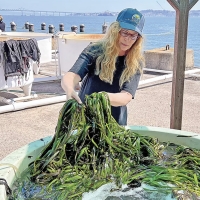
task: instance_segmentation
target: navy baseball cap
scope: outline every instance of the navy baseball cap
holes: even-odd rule
[[[117,18],[116,21],[118,21],[120,25],[120,27],[125,29],[132,30],[137,32],[141,35],[142,35],[142,31],[144,24],[145,20],[143,15],[136,9],[128,8],[126,8],[119,13]]]

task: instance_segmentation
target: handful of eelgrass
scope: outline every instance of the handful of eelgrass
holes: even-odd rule
[[[138,187],[143,182],[163,191],[180,190],[186,190],[200,196],[200,173],[200,156],[199,152],[195,151],[187,156],[180,151],[166,162],[166,165],[161,165],[159,161],[161,156],[161,150],[159,150],[159,144],[157,140],[146,136],[139,135],[118,125],[112,116],[110,103],[107,97],[106,93],[94,93],[86,97],[85,104],[80,105],[74,100],[70,100],[66,102],[60,112],[55,134],[52,140],[44,149],[38,158],[29,167],[32,181],[45,185],[46,189],[52,192],[51,197],[62,200],[69,199],[81,199],[83,193],[96,189],[106,183],[113,182],[120,188],[122,184],[127,184],[131,187]]]

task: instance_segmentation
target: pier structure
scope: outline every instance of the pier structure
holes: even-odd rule
[[[8,13],[15,13],[19,15],[25,16],[29,15],[34,16],[65,16],[70,15],[93,16],[109,16],[113,16],[118,14],[118,12],[112,12],[108,11],[102,12],[86,13],[82,12],[74,12],[62,11],[58,11],[40,10],[32,10],[23,8],[11,9],[4,8],[0,8],[0,11],[1,13],[4,12],[7,14]]]

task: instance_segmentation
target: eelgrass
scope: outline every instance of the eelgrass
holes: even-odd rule
[[[80,105],[73,99],[66,102],[60,112],[55,134],[52,140],[44,149],[39,156],[29,167],[32,181],[39,184],[45,185],[45,189],[49,192],[51,191],[51,197],[62,200],[69,199],[81,199],[83,193],[88,191],[97,189],[106,183],[113,182],[121,189],[122,184],[126,184],[131,187],[137,187],[144,183],[148,184],[161,192],[169,192],[173,190],[185,190],[200,196],[200,152],[179,146],[176,153],[167,160],[164,165],[159,162],[162,156],[162,150],[157,140],[153,138],[139,135],[130,130],[127,130],[116,122],[112,116],[110,103],[107,97],[106,93],[94,93],[85,97],[85,104]]]

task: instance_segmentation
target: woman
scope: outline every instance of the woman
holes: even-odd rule
[[[142,70],[143,61],[143,57],[141,52],[143,39],[141,35],[144,23],[144,17],[137,9],[128,8],[121,11],[118,16],[116,22],[111,24],[107,33],[103,39],[90,45],[84,49],[72,68],[64,76],[61,82],[62,87],[65,91],[68,99],[74,98],[80,103],[84,102],[85,95],[89,95],[95,92],[99,92],[106,91],[111,104],[111,107],[112,114],[116,121],[121,125],[127,125],[127,109],[126,105],[133,99],[138,85]],[[80,81],[82,81],[81,88],[78,96],[75,90]]]

